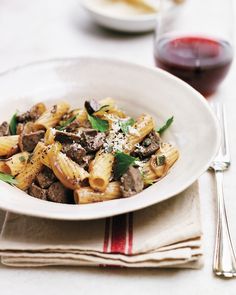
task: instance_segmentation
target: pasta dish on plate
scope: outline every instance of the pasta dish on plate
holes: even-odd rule
[[[135,118],[130,117],[122,110],[117,107],[114,100],[109,98],[99,101],[93,100],[85,101],[84,108],[70,109],[70,105],[66,102],[59,102],[48,109],[44,103],[38,103],[25,113],[15,113],[9,122],[3,122],[0,126],[0,179],[24,191],[30,195],[40,199],[59,203],[78,204],[85,204],[133,196],[164,177],[179,157],[178,149],[172,145],[163,141],[160,137],[173,121],[173,117],[169,118],[163,126],[157,129],[151,115],[145,113]]]

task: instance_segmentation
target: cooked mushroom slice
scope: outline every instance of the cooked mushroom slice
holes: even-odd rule
[[[92,100],[86,101],[85,102],[84,106],[86,110],[90,115],[99,110],[101,106],[99,102],[94,99],[90,99]]]

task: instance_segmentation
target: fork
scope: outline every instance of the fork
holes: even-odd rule
[[[236,258],[232,242],[225,204],[223,188],[223,172],[229,168],[230,164],[230,160],[229,145],[227,129],[225,107],[220,103],[213,104],[213,108],[218,119],[220,124],[221,130],[221,145],[217,155],[216,156],[210,167],[214,170],[215,174],[217,189],[217,201],[218,205],[217,212],[217,224],[216,233],[214,254],[213,265],[213,271],[215,275],[224,277],[229,278],[236,276]]]

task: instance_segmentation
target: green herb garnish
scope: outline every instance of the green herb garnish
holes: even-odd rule
[[[174,117],[172,116],[173,117],[169,118],[163,126],[156,131],[161,135],[166,129],[168,129],[173,122],[174,121]]]
[[[132,118],[129,119],[129,120],[122,122],[124,121],[119,121],[119,125],[121,129],[124,134],[127,134],[129,130],[129,126],[133,126],[135,122],[136,121]]]
[[[70,125],[76,118],[76,116],[74,116],[65,121],[62,121],[61,120],[60,125],[57,129],[61,131],[65,129],[66,129],[66,127]]]
[[[15,113],[12,117],[10,121],[10,122],[9,126],[11,135],[16,135],[17,127],[17,113]]]
[[[20,156],[19,158],[20,162],[25,162],[26,160],[27,159],[23,156]]]
[[[121,177],[128,169],[130,165],[134,164],[137,159],[138,158],[133,157],[122,152],[116,152],[115,156],[116,162],[114,170],[114,175],[115,179],[117,179]]]
[[[17,184],[17,180],[14,179],[14,177],[8,174],[5,174],[0,172],[0,180],[5,182],[11,185],[13,185]]]
[[[110,107],[110,105],[104,105],[100,107],[101,108],[94,113],[96,113],[102,111],[102,110]]]
[[[161,166],[165,164],[166,163],[166,159],[165,155],[162,155],[158,157],[157,158],[156,160],[157,166]]]
[[[101,119],[95,116],[91,115],[88,114],[88,119],[92,126],[92,128],[101,132],[106,132],[108,130],[109,126],[109,125],[108,121]]]

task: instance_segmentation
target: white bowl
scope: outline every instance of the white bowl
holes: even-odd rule
[[[85,99],[92,98],[101,99],[108,96],[114,97],[120,107],[127,111],[131,116],[136,116],[143,112],[147,112],[154,116],[159,126],[169,117],[174,115],[174,123],[165,134],[165,139],[174,142],[180,150],[180,158],[168,175],[159,182],[133,197],[104,202],[85,205],[71,205],[54,203],[36,199],[13,187],[0,181],[0,207],[7,210],[23,214],[49,218],[71,220],[100,218],[119,214],[143,208],[172,197],[185,189],[195,181],[208,167],[217,151],[219,144],[219,134],[217,122],[205,99],[197,92],[185,83],[164,71],[156,68],[150,68],[116,60],[91,58],[83,58],[54,60],[31,64],[11,70],[0,75],[0,120],[8,120],[16,110],[25,111],[36,102],[43,101],[50,104],[59,100],[68,100],[72,106],[82,106]]]
[[[84,8],[95,22],[102,26],[112,30],[131,33],[142,33],[154,30],[155,28],[158,16],[158,13],[136,14],[137,15],[128,14],[114,13],[114,11],[109,11],[105,9],[101,4],[102,0],[82,0],[81,3]],[[168,17],[168,22],[176,16],[178,12],[182,5],[175,5],[171,4],[173,5],[168,5],[166,9],[168,13],[166,13],[166,17]]]

